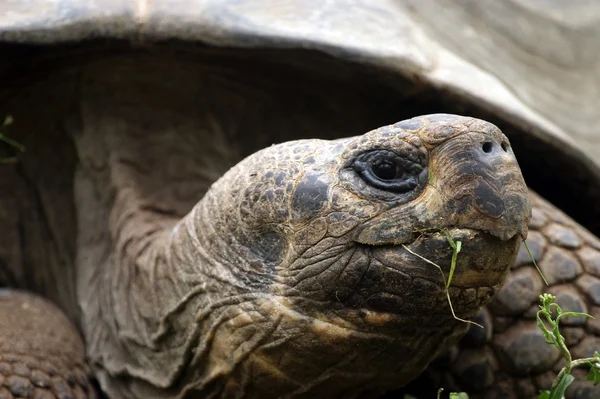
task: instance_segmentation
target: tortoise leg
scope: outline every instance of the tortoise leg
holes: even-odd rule
[[[83,341],[74,326],[58,308],[46,300],[26,292],[0,288],[0,399],[24,398],[41,399],[66,398],[94,398],[98,397],[90,378],[90,372],[85,360],[85,353]]]
[[[452,390],[467,391],[472,399],[481,398],[534,398],[542,389],[549,389],[557,374],[564,365],[562,357],[557,349],[545,343],[543,336],[536,324],[536,314],[539,309],[539,295],[543,293],[553,294],[563,311],[587,312],[596,319],[585,319],[581,317],[569,317],[561,320],[561,330],[574,360],[593,356],[594,351],[600,351],[600,240],[536,194],[532,193],[533,215],[527,240],[533,255],[549,283],[545,285],[535,268],[527,251],[523,245],[503,287],[489,306],[480,313],[478,322],[485,326],[484,330],[472,326],[457,348],[453,348],[448,354],[429,370],[429,377],[448,392]],[[569,399],[583,399],[600,398],[600,388],[585,380],[588,369],[574,369],[572,373],[576,378],[565,394]],[[422,382],[414,382],[422,387]]]

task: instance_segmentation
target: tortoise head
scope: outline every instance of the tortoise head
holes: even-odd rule
[[[362,381],[362,389],[386,389],[401,386],[420,373],[437,354],[460,337],[468,325],[452,318],[441,269],[447,279],[453,253],[450,242],[463,244],[448,292],[457,315],[464,318],[473,317],[498,289],[513,262],[522,236],[526,235],[530,209],[526,185],[506,137],[495,126],[481,120],[450,115],[428,115],[378,129],[361,136],[332,141],[302,140],[272,146],[245,159],[216,182],[185,223],[205,262],[212,262],[221,282],[227,280],[221,291],[224,296],[252,298],[253,306],[236,302],[245,317],[227,322],[230,333],[222,335],[221,351],[224,357],[230,354],[232,342],[242,341],[240,331],[252,325],[253,330],[268,331],[267,337],[243,362],[275,380],[254,385],[260,387],[291,384],[289,374],[303,385],[314,383],[322,387],[318,392],[332,396],[356,379]],[[317,382],[324,371],[330,370],[332,378],[346,383]]]

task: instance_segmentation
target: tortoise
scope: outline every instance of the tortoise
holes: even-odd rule
[[[0,111],[15,120],[3,132],[27,146],[16,163],[0,167],[0,226],[5,233],[0,248],[0,397],[107,397],[112,398],[255,397],[403,397],[400,388],[427,396],[440,387],[468,391],[472,397],[531,397],[549,385],[561,366],[559,352],[546,344],[534,321],[539,293],[550,291],[565,309],[590,312],[596,319],[566,319],[563,333],[575,357],[588,356],[600,347],[600,272],[599,209],[600,169],[577,143],[594,124],[586,109],[556,98],[557,86],[537,85],[551,68],[531,71],[499,41],[507,27],[492,24],[478,3],[431,9],[437,2],[257,1],[121,3],[98,0],[92,3],[27,1],[5,4],[1,18]],[[598,6],[566,6],[556,2],[550,12],[565,6],[569,17],[561,21],[539,18],[522,39],[543,62],[586,27]],[[447,277],[453,252],[448,240],[463,243],[449,291],[457,316],[483,324],[483,330],[452,318],[442,274],[419,256],[438,263]],[[577,379],[568,392],[571,398],[596,398],[599,388]],[[545,287],[520,243],[525,236],[551,287]],[[492,3],[508,20],[528,2]],[[554,48],[529,39],[549,25]],[[474,54],[459,53],[461,34],[473,41]],[[569,99],[593,91],[591,84],[581,91],[558,91]],[[480,53],[501,55],[498,64]],[[15,156],[9,146],[2,146],[3,156]],[[440,40],[439,30],[456,33]]]

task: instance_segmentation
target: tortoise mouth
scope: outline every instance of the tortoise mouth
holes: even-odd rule
[[[489,232],[467,228],[447,228],[440,230],[432,230],[419,233],[411,242],[396,244],[368,245],[374,257],[387,267],[395,268],[410,273],[412,278],[424,278],[433,282],[445,283],[451,271],[454,247],[461,246],[457,252],[455,265],[451,282],[451,286],[466,288],[487,286],[491,286],[502,282],[509,269],[517,253],[520,234],[516,234],[507,240],[501,238]],[[444,276],[442,280],[442,271]]]
[[[449,242],[461,243],[460,251],[457,255],[452,277],[448,290],[456,313],[466,316],[472,315],[481,307],[490,302],[493,296],[499,290],[515,259],[520,242],[518,234],[506,241],[487,233],[479,230],[460,228],[453,228],[440,231],[422,233],[410,243],[404,244],[372,245],[358,244],[371,254],[370,275],[380,275],[377,280],[372,279],[368,287],[364,283],[361,289],[370,296],[364,303],[364,308],[397,314],[417,314],[425,312],[432,314],[449,313],[446,291],[446,283],[449,277],[454,249]]]

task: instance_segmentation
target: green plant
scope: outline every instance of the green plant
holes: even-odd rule
[[[21,144],[5,135],[0,130],[0,142],[4,142],[13,148],[21,152],[25,152],[25,147]],[[16,162],[16,157],[0,157],[0,163],[12,163]],[[12,124],[13,120],[12,116],[8,115],[5,118],[0,128],[3,128],[11,124]]]
[[[449,394],[449,399],[469,399],[469,397],[467,393],[463,392],[452,392],[450,393]],[[440,388],[437,393],[437,399],[440,399],[441,397],[441,393],[442,393],[444,389],[442,388]]]
[[[570,370],[577,367],[589,366],[589,372],[586,380],[591,381],[596,385],[600,383],[600,353],[595,352],[593,357],[573,360],[571,355],[560,332],[559,325],[561,318],[569,316],[593,318],[587,313],[565,311],[555,302],[556,296],[546,293],[540,296],[541,305],[536,317],[538,326],[544,335],[545,340],[548,344],[559,348],[566,362],[565,366],[558,374],[550,390],[541,392],[537,399],[564,399],[565,391],[574,380]],[[453,252],[450,270],[447,280],[441,267],[432,261],[416,253],[403,245],[405,250],[437,268],[440,272],[444,281],[445,289],[449,305],[454,318],[461,321],[481,326],[474,322],[457,317],[454,312],[448,290],[455,270],[458,255],[463,245],[460,241],[454,241],[446,231],[444,232]],[[524,239],[524,244],[535,266],[547,286],[547,281],[537,264],[527,244]],[[451,392],[449,395],[450,399],[468,399],[468,395],[463,392]],[[436,398],[440,399],[443,388],[439,388]]]
[[[408,252],[426,262],[436,267],[441,273],[445,288],[445,292],[452,315],[455,319],[465,323],[473,324],[483,328],[483,326],[475,322],[458,317],[455,313],[448,290],[456,267],[457,257],[462,247],[462,241],[454,241],[447,231],[443,230],[442,232],[444,233],[453,251],[448,279],[447,280],[441,267],[434,262],[416,253],[403,244],[402,247]]]
[[[560,306],[556,303],[553,295],[545,293],[540,295],[541,305],[536,317],[538,326],[544,334],[545,341],[550,345],[558,348],[561,352],[566,361],[566,365],[558,374],[550,390],[541,392],[537,399],[563,399],[568,386],[573,382],[574,378],[570,373],[573,368],[585,366],[589,367],[589,373],[586,380],[593,381],[595,386],[600,383],[600,354],[596,351],[593,357],[573,360],[571,355],[565,343],[564,337],[560,333],[559,326],[560,318],[569,316],[593,318],[589,314],[578,312],[563,312]]]

